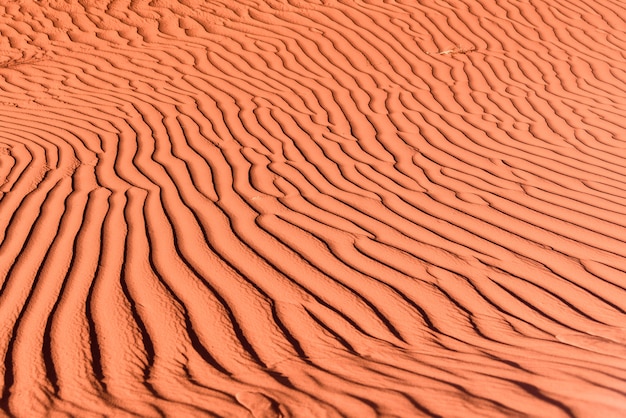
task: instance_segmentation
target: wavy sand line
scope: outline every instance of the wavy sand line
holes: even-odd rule
[[[626,110],[623,6],[615,2],[484,2],[276,1],[259,2],[22,2],[3,5],[0,81],[0,288],[2,413],[12,416],[42,416],[55,413],[79,416],[587,416],[619,416],[625,409],[624,325],[626,272],[624,268],[624,131],[621,114]]]

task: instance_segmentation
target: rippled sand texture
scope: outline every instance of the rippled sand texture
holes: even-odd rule
[[[58,1],[2,0],[0,10],[0,279],[0,404],[7,417],[57,416],[408,417],[426,416],[469,417],[613,417],[626,415],[626,20],[622,0],[352,0],[306,1],[252,0]]]

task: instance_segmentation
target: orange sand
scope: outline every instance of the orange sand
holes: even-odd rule
[[[626,5],[620,0],[4,0],[0,2],[0,405],[4,416],[25,417],[419,417],[626,417]]]

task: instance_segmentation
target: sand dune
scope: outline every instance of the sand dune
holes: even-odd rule
[[[626,415],[626,9],[618,0],[424,0],[65,0],[3,0],[0,5],[0,405],[5,417],[53,416],[396,417],[617,417]]]

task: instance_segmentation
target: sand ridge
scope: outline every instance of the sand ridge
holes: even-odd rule
[[[619,1],[344,0],[210,0],[9,0],[0,2],[0,368],[0,408],[7,417],[65,416],[400,417],[622,416],[626,410],[626,192],[626,132],[622,115],[626,112],[626,9]]]

